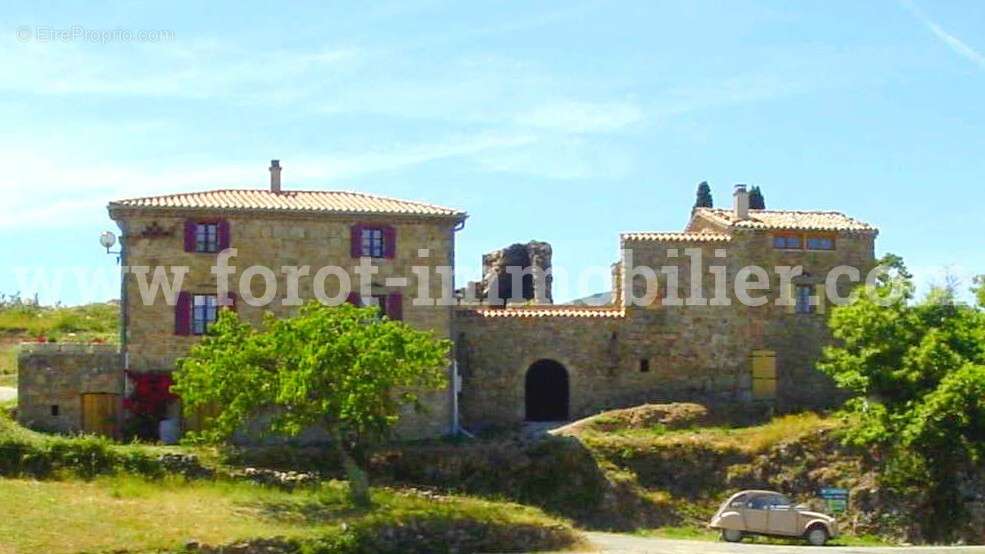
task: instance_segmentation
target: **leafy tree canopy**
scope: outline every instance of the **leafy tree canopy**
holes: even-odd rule
[[[226,309],[204,339],[179,364],[172,389],[181,397],[184,408],[190,414],[203,407],[217,411],[213,418],[207,420],[199,438],[212,441],[225,440],[248,425],[262,425],[264,431],[294,437],[306,428],[317,426],[327,431],[337,446],[349,476],[353,500],[360,504],[369,503],[368,482],[363,467],[366,446],[387,436],[405,404],[421,408],[418,396],[420,392],[445,386],[450,341],[436,339],[431,334],[379,316],[376,308],[359,308],[349,305],[328,308],[314,301],[302,307],[296,316],[280,320],[268,314],[261,329],[255,329]]]
[[[696,196],[695,208],[713,208],[713,200],[710,187],[706,181],[702,181],[698,186]]]
[[[764,197],[759,186],[752,186],[749,196],[749,208],[752,209],[765,210],[766,206]]]
[[[951,292],[939,288],[917,303],[913,299],[912,277],[896,255],[882,260],[894,269],[885,274],[870,294],[856,294],[850,304],[833,309],[829,323],[838,345],[826,348],[820,368],[835,379],[840,386],[858,395],[845,406],[857,416],[848,438],[856,444],[873,447],[887,459],[887,481],[923,493],[929,516],[924,530],[931,539],[947,540],[963,517],[957,476],[981,463],[985,454],[985,310],[955,302]],[[889,294],[892,287],[903,294]]]

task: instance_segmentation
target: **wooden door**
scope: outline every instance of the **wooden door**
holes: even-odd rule
[[[118,424],[120,397],[116,394],[101,393],[81,394],[82,412],[82,429],[83,433],[114,437],[118,436]]]

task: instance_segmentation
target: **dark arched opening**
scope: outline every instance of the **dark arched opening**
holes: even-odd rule
[[[525,387],[525,405],[527,421],[564,421],[569,419],[569,383],[568,374],[564,366],[555,361],[546,359],[538,361],[531,365],[526,374]]]

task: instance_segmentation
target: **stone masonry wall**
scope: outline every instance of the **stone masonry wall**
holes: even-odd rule
[[[231,248],[238,249],[238,255],[229,262],[238,269],[229,279],[234,293],[244,269],[252,265],[269,266],[277,276],[277,297],[273,304],[263,307],[252,307],[242,295],[237,298],[237,313],[247,321],[259,326],[266,311],[280,317],[290,315],[297,307],[281,305],[287,286],[287,278],[280,270],[281,266],[311,266],[311,274],[299,280],[299,297],[306,301],[314,298],[313,275],[322,267],[332,265],[346,268],[356,284],[351,268],[359,262],[350,256],[350,225],[384,223],[396,228],[397,244],[395,259],[372,260],[379,272],[373,279],[373,293],[400,292],[403,296],[403,321],[415,327],[433,331],[439,338],[450,338],[451,307],[413,306],[419,287],[417,275],[411,271],[411,266],[425,266],[431,273],[429,296],[436,299],[451,294],[451,282],[445,292],[434,268],[452,264],[454,234],[451,221],[438,219],[387,217],[216,213],[188,212],[179,214],[129,210],[117,216],[125,237],[127,266],[187,266],[191,268],[182,290],[215,294],[217,282],[211,271],[218,255],[184,252],[183,223],[188,218],[222,218],[230,222]],[[131,274],[126,279],[128,332],[127,338],[130,368],[137,371],[173,370],[176,363],[200,338],[192,336],[175,336],[174,309],[159,294],[150,305],[142,303],[137,278]],[[449,430],[451,416],[450,391],[440,391],[428,397],[429,414],[402,417],[401,435],[411,437],[441,435]],[[264,293],[264,280],[258,277],[253,279],[251,290],[256,297]],[[326,282],[326,294],[333,296],[338,292],[337,278],[329,277]],[[407,277],[406,287],[397,287],[388,280]]]
[[[41,431],[70,433],[82,431],[81,394],[100,393],[123,394],[122,358],[114,345],[53,344],[22,344],[18,358],[18,420],[27,427]],[[57,415],[53,415],[53,406],[57,406]]]
[[[652,304],[640,307],[626,306],[622,317],[599,317],[529,316],[485,317],[473,309],[460,308],[456,318],[459,366],[463,377],[462,406],[464,423],[473,427],[513,424],[524,420],[524,391],[526,370],[538,359],[551,359],[563,364],[569,373],[571,417],[580,418],[606,409],[656,401],[687,400],[714,403],[751,402],[751,355],[753,350],[775,351],[778,377],[775,405],[784,410],[833,405],[841,396],[830,380],[813,368],[823,346],[831,341],[826,325],[827,308],[813,314],[793,314],[789,308],[772,304],[779,293],[779,277],[772,272],[775,265],[803,266],[806,274],[793,283],[820,284],[833,266],[852,265],[864,274],[874,265],[873,236],[844,234],[839,238],[834,252],[795,252],[774,250],[769,233],[739,232],[728,242],[626,241],[622,247],[633,251],[633,264],[659,268],[669,264],[679,266],[679,297],[686,298],[691,285],[690,258],[683,254],[686,247],[702,251],[701,277],[705,298],[712,299],[715,279],[708,266],[725,265],[731,305],[665,306],[667,279],[658,277],[660,295]],[[771,274],[769,289],[753,294],[771,299],[765,307],[750,307],[734,301],[731,287],[740,268],[755,263]],[[840,293],[846,295],[851,287],[847,281],[840,282]],[[621,260],[620,271],[626,271],[628,259]],[[670,249],[677,249],[677,257],[668,256]],[[640,286],[627,280],[625,286]]]

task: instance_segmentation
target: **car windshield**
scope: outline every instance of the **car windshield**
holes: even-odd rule
[[[731,498],[727,499],[721,504],[719,508],[719,512],[723,511],[727,508],[736,508],[745,506],[746,502],[749,496],[745,494],[741,494]]]

